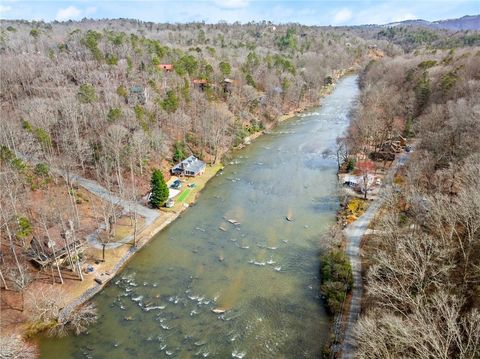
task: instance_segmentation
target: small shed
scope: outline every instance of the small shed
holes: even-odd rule
[[[275,94],[280,95],[284,93],[283,89],[279,86],[277,86],[273,88],[272,91]]]
[[[166,72],[170,72],[173,71],[174,67],[173,64],[161,64],[157,65],[159,69],[160,69]]]
[[[208,80],[204,79],[195,79],[194,78],[193,83],[195,87],[200,89],[200,90],[204,91],[204,90],[208,84]]]
[[[223,82],[223,88],[225,93],[231,93],[232,90],[234,86],[238,86],[240,82],[237,80],[232,79],[228,78],[225,78]]]
[[[372,185],[373,185],[375,178],[372,174],[368,174],[366,178],[366,182],[365,184],[365,178],[362,177],[364,176],[348,175],[344,176],[343,181],[343,185],[350,187],[358,191],[362,191],[366,183],[367,189],[368,188]]]
[[[357,186],[360,182],[360,178],[357,176],[350,175],[346,175],[343,179],[343,185],[348,186],[353,188]]]
[[[177,175],[183,175],[192,177],[203,174],[206,168],[206,164],[192,155],[186,159],[175,165],[171,170],[172,174]]]
[[[147,89],[141,86],[135,85],[129,89],[128,103],[131,104],[135,105],[139,104],[144,105],[147,103],[148,99],[148,94]]]

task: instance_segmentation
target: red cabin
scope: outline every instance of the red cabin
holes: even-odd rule
[[[167,72],[173,71],[173,64],[160,64],[159,63],[158,68]]]
[[[194,79],[193,82],[194,86],[195,86],[202,90],[202,91],[204,90],[208,83],[209,82],[205,79]]]

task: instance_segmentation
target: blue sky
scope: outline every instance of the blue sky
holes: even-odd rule
[[[338,25],[381,24],[409,19],[418,19],[433,20],[453,18],[480,13],[480,0],[406,0],[392,1],[378,0],[332,1],[312,0],[308,1],[256,0],[193,0],[189,1],[143,0],[82,0],[72,1],[56,0],[44,1],[0,0],[0,19],[20,19],[54,21],[77,20],[84,17],[97,19],[104,18],[133,18],[146,21],[175,23],[176,22],[203,21],[211,23],[223,20],[229,22],[242,22],[267,20],[277,23],[296,22],[309,25]]]

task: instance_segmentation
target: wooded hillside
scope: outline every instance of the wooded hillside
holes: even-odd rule
[[[386,202],[375,226],[376,234],[364,240],[366,292],[362,316],[357,324],[358,358],[479,358],[480,348],[480,187],[477,182],[480,175],[480,96],[480,49],[476,47],[445,51],[423,50],[418,53],[371,62],[361,77],[362,88],[361,105],[350,128],[349,145],[357,152],[372,157],[386,140],[401,135],[408,137],[413,144],[413,152],[407,164],[395,177],[393,190],[387,194]]]
[[[2,22],[1,76],[2,80],[2,144],[25,155],[34,154],[39,159],[49,161],[61,159],[83,172],[94,169],[108,157],[118,172],[129,167],[130,161],[141,173],[147,162],[172,157],[176,140],[199,156],[213,161],[233,144],[238,144],[250,133],[271,125],[278,116],[305,105],[317,103],[323,86],[337,71],[365,61],[368,49],[366,42],[355,36],[344,36],[341,32],[296,26],[288,28],[262,24],[240,26],[191,24],[187,25],[162,25],[123,20],[53,24],[14,22]],[[162,68],[162,64],[170,66],[168,71]]]
[[[0,160],[0,164],[1,279],[2,286],[25,293],[31,282],[42,276],[29,265],[35,247],[48,243],[38,262],[51,264],[51,281],[61,279],[60,266],[80,275],[85,258],[80,249],[87,237],[101,226],[110,233],[120,216],[131,216],[137,227],[137,217],[121,208],[80,188],[73,180],[76,174],[95,181],[122,199],[137,201],[148,192],[152,168],[161,168],[166,175],[172,163],[193,154],[208,162],[217,162],[227,150],[240,143],[251,134],[273,126],[280,115],[318,103],[322,93],[344,69],[365,64],[369,57],[369,43],[354,35],[347,35],[341,30],[294,25],[278,26],[268,23],[207,25],[199,23],[180,25],[165,25],[129,20],[85,20],[80,22],[52,23],[2,20],[0,38]],[[64,254],[64,262],[52,264],[49,258]],[[17,304],[17,309],[23,310],[23,303]]]

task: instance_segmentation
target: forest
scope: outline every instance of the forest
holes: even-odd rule
[[[123,214],[138,222],[137,216],[78,186],[77,178],[98,183],[123,201],[140,201],[148,194],[151,173],[159,168],[167,179],[171,165],[192,155],[210,164],[220,163],[230,150],[248,141],[250,136],[273,128],[281,117],[316,105],[345,72],[360,72],[361,96],[346,136],[338,141],[351,154],[378,161],[382,143],[400,134],[414,144],[411,159],[395,177],[395,185],[375,222],[376,233],[367,237],[363,242],[365,295],[356,331],[359,358],[478,358],[480,342],[480,152],[480,53],[478,32],[437,30],[406,27],[323,27],[294,24],[278,25],[267,22],[240,24],[215,23],[159,24],[134,20],[87,20],[66,22],[18,21],[1,20],[0,27],[0,286],[16,296],[5,304],[14,314],[7,324],[12,326],[32,320],[43,324],[31,329],[33,333],[48,329],[56,335],[83,331],[95,318],[93,307],[85,306],[81,314],[60,322],[59,305],[53,300],[60,292],[48,290],[43,297],[31,296],[32,287],[83,278],[85,236],[102,226],[109,233]],[[39,238],[47,238],[49,243],[64,239],[69,249],[64,261],[41,269],[31,263]],[[36,350],[13,336],[4,344],[29,356]],[[337,253],[338,260],[345,262],[343,254]]]
[[[1,109],[0,116],[0,173],[1,263],[0,278],[2,287],[17,295],[6,304],[23,321],[33,319],[41,324],[39,329],[48,329],[58,321],[58,304],[53,303],[50,297],[58,294],[32,299],[39,285],[68,282],[72,279],[83,279],[83,269],[87,254],[83,249],[87,236],[101,227],[109,234],[102,241],[110,243],[119,222],[129,216],[136,229],[142,222],[136,215],[80,187],[75,181],[80,177],[98,183],[122,201],[140,201],[148,194],[151,172],[158,167],[168,179],[171,165],[193,154],[208,163],[215,164],[232,148],[242,144],[248,136],[272,128],[281,116],[318,104],[321,97],[346,70],[360,68],[372,57],[372,42],[338,29],[301,26],[297,24],[275,25],[266,22],[246,24],[157,24],[131,20],[85,20],[78,22],[55,22],[1,21],[0,46]],[[384,51],[393,54],[402,51],[385,43],[374,50],[376,55]],[[58,255],[63,255],[63,261],[50,262]],[[47,243],[47,249],[37,249]]]
[[[365,294],[362,306],[362,314],[356,326],[357,358],[478,358],[480,353],[480,190],[478,183],[480,172],[480,145],[478,141],[480,125],[480,48],[473,47],[444,50],[424,49],[403,55],[370,62],[361,76],[362,91],[359,108],[352,121],[346,141],[353,152],[374,158],[382,143],[395,136],[405,136],[412,144],[412,154],[406,165],[395,175],[393,188],[386,193],[385,203],[375,222],[375,233],[364,239],[363,245]]]

